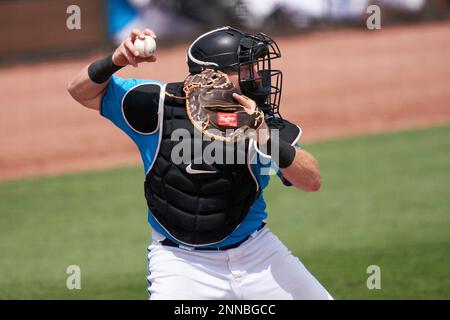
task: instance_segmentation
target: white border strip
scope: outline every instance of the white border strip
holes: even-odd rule
[[[204,37],[212,33],[223,30],[227,30],[230,28],[227,26],[219,28],[218,28],[208,32],[200,36],[195,40],[192,43],[189,47],[187,53],[186,62],[190,61],[188,59],[192,60],[195,63],[202,66],[214,66],[218,67],[219,66],[217,63],[204,61],[196,59],[192,54],[191,51],[192,48],[195,44],[197,42]]]
[[[263,157],[269,159],[271,159],[271,156],[268,155],[259,150],[256,140],[253,140],[253,145],[258,154]],[[291,146],[295,146],[295,145],[298,141],[300,138],[302,133],[302,129],[297,125],[295,126],[299,129],[299,133],[298,134],[291,144]]]
[[[247,154],[247,163],[248,169],[257,186],[256,191],[259,191],[260,185],[259,187],[259,183],[254,174],[251,167],[251,162],[253,158],[252,151],[251,153],[252,146],[255,146],[255,150],[258,151],[258,150],[256,147],[256,142],[252,137],[249,142],[249,144]]]
[[[299,134],[297,136],[291,144],[291,146],[293,146],[297,143],[300,138],[302,133],[302,129],[297,125],[296,125],[299,130]]]
[[[158,125],[159,131],[158,144],[151,164],[150,165],[148,171],[147,169],[146,176],[149,173],[153,166],[155,162],[158,155],[162,138],[163,132],[163,128],[164,110],[165,92],[166,84],[164,84],[161,88],[159,101],[158,110]]]
[[[130,92],[136,88],[140,86],[147,85],[156,85],[160,87],[160,95],[162,91],[163,92],[164,92],[163,87],[160,83],[145,82],[147,83],[142,83],[134,86],[127,91],[124,95],[121,102],[121,107],[122,115],[127,125],[135,132],[142,135],[150,135],[155,133],[159,128],[159,120],[157,126],[152,132],[148,133],[141,132],[137,130],[131,126],[126,117],[124,113],[124,109],[123,105],[125,98],[128,94]],[[158,106],[158,117],[159,115],[160,109]],[[161,102],[158,103],[161,104]],[[161,96],[160,99],[161,101]]]

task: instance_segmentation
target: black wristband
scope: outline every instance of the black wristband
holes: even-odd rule
[[[278,160],[277,163],[278,167],[284,169],[291,165],[295,158],[296,152],[295,147],[289,143],[282,139],[279,138],[274,140],[269,139],[267,143],[267,148],[268,152],[274,160]],[[278,157],[274,157],[272,153],[274,150],[278,150]]]
[[[99,84],[103,83],[109,79],[116,71],[120,70],[124,66],[118,66],[113,63],[112,58],[112,54],[104,58],[96,61],[89,65],[88,70],[88,75],[90,79],[94,82]]]

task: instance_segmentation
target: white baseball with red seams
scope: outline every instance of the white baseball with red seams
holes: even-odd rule
[[[146,35],[144,39],[141,39],[137,38],[134,43],[134,45],[139,54],[140,57],[149,57],[153,55],[156,51],[156,43],[154,39],[150,36]]]

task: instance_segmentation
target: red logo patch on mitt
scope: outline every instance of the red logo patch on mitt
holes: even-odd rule
[[[229,113],[220,113],[220,111],[217,115],[217,121],[220,126],[233,127],[237,127],[238,125],[238,121],[237,114]]]

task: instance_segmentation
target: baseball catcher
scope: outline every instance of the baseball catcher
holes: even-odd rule
[[[319,191],[321,181],[317,160],[299,146],[300,128],[282,117],[279,111],[282,83],[282,71],[273,68],[273,62],[281,57],[279,47],[273,39],[262,33],[249,34],[231,27],[222,27],[199,36],[187,49],[188,73],[184,81],[168,83],[152,80],[120,78],[114,74],[123,67],[156,62],[156,56],[140,57],[133,43],[137,38],[142,39],[146,36],[157,37],[151,30],[134,30],[112,54],[85,67],[69,83],[68,89],[73,98],[86,107],[97,110],[132,139],[140,151],[145,171],[144,193],[148,208],[148,221],[152,229],[152,242],[148,248],[149,270],[148,278],[150,299],[331,299],[330,295],[303,265],[269,229],[265,221],[267,216],[264,192],[274,172],[286,184],[307,192]]]

